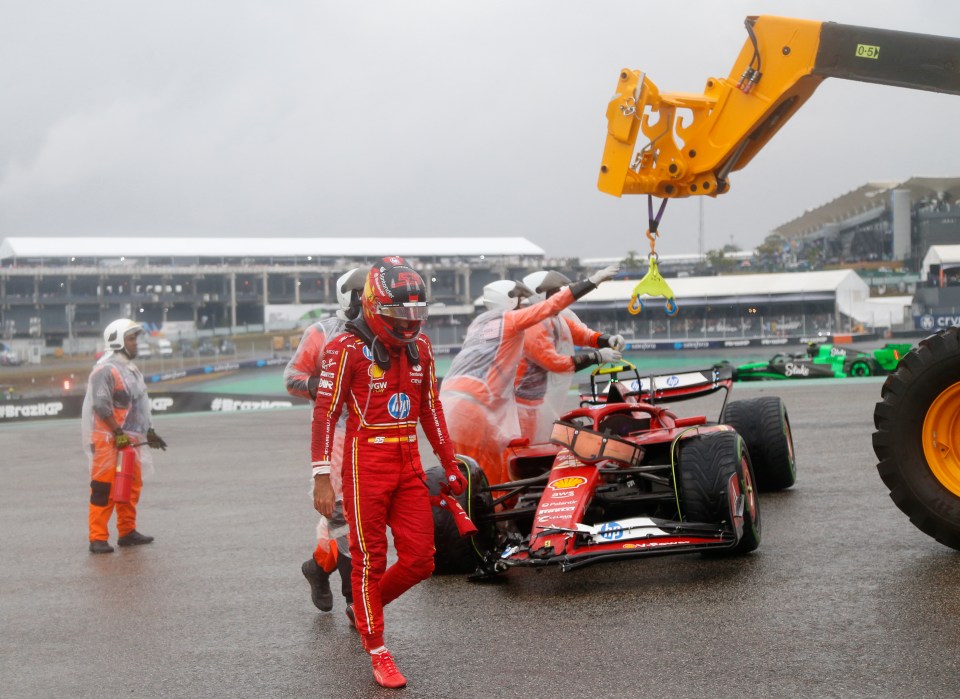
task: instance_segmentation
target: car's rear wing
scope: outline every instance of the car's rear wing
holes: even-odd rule
[[[624,361],[615,364],[598,367],[591,375],[590,383],[580,387],[581,404],[597,404],[611,402],[622,402],[629,396],[635,396],[638,401],[654,404],[663,401],[673,402],[706,396],[721,390],[729,392],[733,381],[733,367],[727,364],[717,365],[709,369],[677,373],[642,376],[637,368],[629,362]]]

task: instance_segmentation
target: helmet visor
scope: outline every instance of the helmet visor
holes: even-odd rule
[[[410,302],[401,304],[378,305],[378,314],[385,316],[403,320],[424,321],[428,316],[428,307],[426,302]]]

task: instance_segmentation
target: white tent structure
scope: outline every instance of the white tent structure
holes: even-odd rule
[[[799,273],[748,274],[705,277],[673,278],[667,280],[681,307],[733,304],[738,306],[775,301],[820,301],[834,299],[837,311],[869,327],[893,327],[901,325],[909,319],[912,296],[871,297],[869,285],[852,269]],[[577,308],[599,308],[627,306],[637,280],[614,280],[603,284],[580,301]],[[659,304],[661,300],[649,297],[643,300],[645,304]]]
[[[674,278],[667,281],[675,296],[685,305],[763,303],[775,299],[779,301],[828,300],[835,298],[838,311],[851,316],[856,305],[866,302],[870,297],[869,285],[852,269],[799,273],[748,274],[701,277]],[[624,306],[629,302],[637,280],[614,280],[605,283],[585,296],[579,303],[595,308]]]
[[[948,270],[960,268],[960,245],[935,245],[930,247],[922,262],[922,266],[921,271],[924,278],[929,277],[931,266],[939,266],[941,272]]]

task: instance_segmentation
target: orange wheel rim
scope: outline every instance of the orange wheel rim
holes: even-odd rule
[[[925,458],[929,468],[940,483],[955,495],[960,496],[960,381],[945,389],[932,403],[924,419],[922,429],[922,441]]]

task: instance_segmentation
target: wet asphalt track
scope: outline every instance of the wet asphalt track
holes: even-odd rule
[[[799,481],[791,491],[762,497],[763,541],[758,551],[742,559],[712,560],[690,555],[608,563],[568,573],[513,570],[502,585],[474,586],[459,578],[435,578],[420,585],[387,609],[387,641],[410,682],[405,697],[956,697],[960,680],[960,555],[919,533],[894,506],[877,474],[870,438],[879,378],[736,386],[735,397],[779,393],[788,404],[799,460]],[[155,544],[98,557],[86,553],[87,476],[82,465],[77,421],[0,426],[0,696],[11,697],[375,697],[395,694],[375,686],[356,636],[348,626],[339,594],[333,614],[315,612],[299,568],[312,549],[315,520],[307,495],[307,409],[252,414],[167,416],[157,419],[158,430],[171,444],[141,502],[139,529],[158,538]]]

